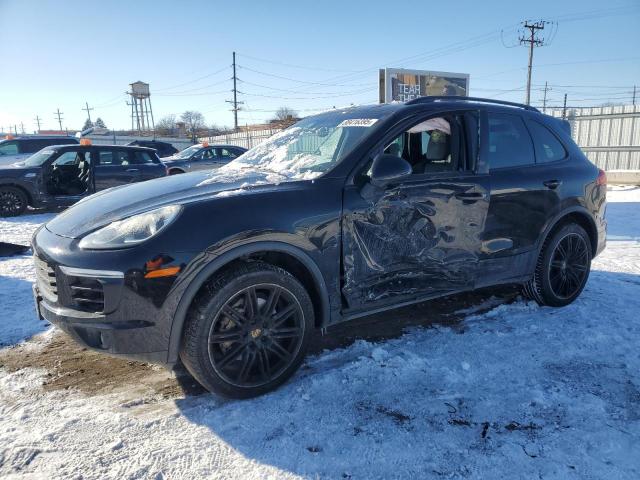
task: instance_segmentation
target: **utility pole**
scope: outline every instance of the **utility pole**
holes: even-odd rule
[[[21,124],[21,132],[24,136],[25,132],[24,128],[24,124],[22,121]]]
[[[524,22],[523,27],[529,30],[529,36],[522,35],[519,39],[521,44],[529,43],[529,49],[528,74],[526,94],[526,104],[530,106],[530,96],[531,84],[532,68],[534,47],[544,45],[544,39],[540,39],[535,37],[536,30],[543,30],[545,26],[545,22],[542,20],[534,23]]]
[[[37,115],[35,119],[34,119],[36,122],[38,129],[38,134],[41,129],[40,118],[38,115]]]
[[[543,113],[546,113],[546,104],[547,94],[548,90],[552,90],[548,87],[548,83],[546,80],[545,83],[543,98]]]
[[[636,85],[633,86],[633,90],[632,105],[635,106],[636,104]]]
[[[567,95],[565,92],[564,97],[563,108],[562,119],[566,119],[567,101]]]
[[[59,107],[55,113],[54,111],[54,114],[55,116],[56,114],[59,125],[60,132],[61,131],[63,130],[62,125],[62,112],[60,112]]]
[[[89,123],[93,123],[91,122],[90,111],[94,109],[93,108],[89,108],[88,103],[89,102],[85,102],[86,107],[81,110],[83,110],[87,112]]]
[[[237,104],[241,104],[244,102],[237,102],[237,86],[236,63],[236,54],[234,50],[233,55],[233,61],[232,65],[233,69],[233,101],[226,100],[225,102],[233,104],[232,110],[234,113],[234,131],[238,131],[238,112],[240,109]]]

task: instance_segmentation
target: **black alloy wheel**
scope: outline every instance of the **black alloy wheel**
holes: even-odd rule
[[[580,235],[576,233],[568,233],[557,243],[552,255],[549,271],[549,281],[552,289],[556,296],[565,299],[572,297],[582,286],[589,267],[589,251],[585,239]]]
[[[276,266],[258,261],[239,265],[215,276],[202,290],[189,311],[183,333],[180,357],[187,370],[208,390],[231,398],[248,398],[268,392],[284,382],[295,372],[303,360],[314,329],[314,314],[313,305],[307,292],[300,282],[288,272]]]
[[[20,190],[14,187],[8,186],[4,187],[0,187],[0,216],[8,217],[13,216],[17,216],[23,213],[27,206],[27,199],[25,194]]]
[[[558,228],[546,239],[538,258],[535,271],[532,278],[524,285],[523,292],[527,297],[535,300],[538,304],[558,307],[567,305],[572,302],[580,295],[586,284],[590,270],[592,255],[592,249],[590,240],[585,230],[577,224],[569,223]]]
[[[246,288],[239,292],[226,302],[212,323],[208,338],[209,348],[209,358],[218,375],[230,384],[240,387],[255,387],[264,385],[276,378],[286,369],[301,347],[305,327],[303,317],[302,307],[290,291],[276,284],[258,284]]]

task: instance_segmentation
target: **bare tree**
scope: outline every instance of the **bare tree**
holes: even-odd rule
[[[162,118],[157,122],[155,124],[155,131],[157,135],[166,136],[171,136],[176,134],[176,115],[171,114]]]
[[[298,119],[298,112],[288,107],[284,106],[278,109],[275,114],[273,121],[290,121]]]
[[[181,115],[181,119],[185,124],[187,131],[191,136],[193,141],[196,141],[197,134],[199,130],[206,128],[204,116],[200,112],[196,111],[186,111]]]

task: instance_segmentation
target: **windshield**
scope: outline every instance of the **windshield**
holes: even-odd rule
[[[333,112],[310,117],[302,120],[291,127],[271,137],[266,141],[246,152],[242,156],[219,170],[223,172],[230,172],[240,169],[250,169],[278,174],[291,180],[303,180],[315,178],[330,170],[342,160],[376,123],[383,115],[390,112],[385,109],[350,109],[345,111]]]
[[[202,149],[202,145],[194,145],[192,146],[187,148],[174,155],[174,157],[182,159],[188,158],[190,157],[201,149]]]
[[[51,157],[56,151],[49,148],[45,148],[36,153],[28,158],[24,162],[24,166],[29,167],[34,167],[41,166],[47,159]]]

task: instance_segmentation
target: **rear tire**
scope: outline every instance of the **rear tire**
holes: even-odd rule
[[[189,310],[183,335],[180,356],[184,365],[197,381],[210,391],[230,398],[248,398],[260,395],[275,389],[293,375],[304,359],[313,331],[314,321],[314,311],[310,297],[300,282],[285,270],[263,262],[255,262],[240,265],[214,277],[206,286]]]
[[[541,305],[560,307],[572,303],[581,293],[588,279],[592,256],[592,252],[590,240],[586,232],[581,226],[572,223],[563,226],[553,233],[545,242],[540,252],[533,278],[523,286],[523,292],[527,297],[534,300]]]
[[[169,171],[169,175],[174,175],[186,173],[182,170],[178,169],[173,169]]]
[[[2,186],[0,189],[0,216],[4,217],[19,216],[26,210],[28,202],[27,195],[19,188],[8,186]]]

